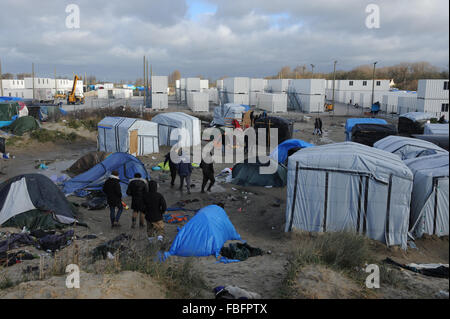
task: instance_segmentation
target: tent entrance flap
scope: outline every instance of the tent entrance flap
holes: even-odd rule
[[[130,154],[137,154],[138,150],[138,130],[134,130],[130,131],[130,148],[129,150]]]

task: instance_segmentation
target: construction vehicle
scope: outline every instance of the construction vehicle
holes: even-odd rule
[[[56,100],[60,99],[65,100],[67,97],[64,91],[60,90],[56,91],[56,92],[54,96],[55,101]]]
[[[77,85],[77,81],[82,80],[76,74],[74,77],[72,90],[68,93],[67,102],[67,104],[84,104],[85,102],[85,98],[83,94],[83,93],[77,95],[76,89]]]
[[[334,106],[333,104],[325,103],[325,111],[328,112],[332,112],[334,110]]]

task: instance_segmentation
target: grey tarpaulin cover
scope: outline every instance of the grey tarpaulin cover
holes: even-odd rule
[[[189,143],[187,140],[179,146],[187,147],[199,145],[201,142],[201,121],[197,118],[181,112],[172,112],[170,113],[162,113],[152,118],[152,122],[158,123],[159,129],[159,145],[163,145],[172,146],[176,144],[180,141],[181,143],[181,137],[175,140],[171,140],[171,136],[172,131],[176,129],[180,129],[185,128],[189,134]]]
[[[242,118],[242,114],[246,111],[245,107],[239,104],[235,104],[229,103],[219,106],[214,108],[214,115],[212,125],[222,125],[220,126],[231,125],[232,118],[233,119],[241,120]]]
[[[449,153],[440,154],[407,160],[404,162],[411,170],[414,175],[414,184],[412,193],[411,206],[410,231],[413,236],[419,238],[424,234],[427,234],[440,236],[449,235]]]
[[[424,127],[424,134],[427,135],[449,135],[449,124],[434,124],[427,123]]]
[[[375,143],[374,142],[374,147],[397,155],[403,160],[440,153],[447,153],[447,151],[434,144],[430,142],[418,139],[406,137],[398,136],[389,136],[382,139]]]
[[[410,170],[396,155],[353,142],[345,142],[302,149],[289,158],[288,167],[286,221],[285,231],[289,231],[293,228],[314,232],[345,231],[354,231],[390,245],[400,245],[406,250],[407,240],[411,193],[413,185],[413,178]]]

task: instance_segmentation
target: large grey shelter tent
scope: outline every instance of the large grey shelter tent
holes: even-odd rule
[[[152,122],[140,119],[121,117],[106,117],[98,123],[98,151],[109,152],[111,153],[118,152],[128,153],[135,156],[140,156],[159,152],[158,137],[158,125]]]
[[[423,140],[419,139],[400,136],[389,136],[379,141],[374,144],[374,148],[380,149],[397,155],[403,160],[440,153],[447,153],[447,151],[436,145],[430,142]]]
[[[239,104],[228,103],[223,105],[215,107],[214,110],[214,114],[212,123],[213,125],[228,126],[232,125],[232,120],[236,119],[238,121],[242,120],[243,115],[246,111],[245,107]]]
[[[186,147],[195,146],[201,144],[201,121],[197,118],[181,112],[171,112],[169,113],[161,113],[152,118],[151,122],[158,123],[159,141],[159,145],[163,145],[172,146],[178,143],[179,146]],[[189,136],[175,136],[171,136],[172,132],[177,129],[185,129]]]
[[[411,206],[410,231],[414,237],[419,238],[425,234],[441,236],[449,235],[449,152],[425,157],[406,160],[405,163],[411,170],[414,175],[414,184],[412,193]]]
[[[396,155],[357,143],[351,142],[345,142],[302,149],[289,157],[288,165],[286,222],[285,231],[296,229],[313,232],[353,231],[390,245],[400,245],[406,249],[407,241],[411,193],[413,185],[413,177],[411,171]]]

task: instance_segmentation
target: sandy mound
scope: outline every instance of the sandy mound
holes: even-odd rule
[[[341,274],[323,266],[317,265],[309,265],[304,267],[299,274],[296,285],[297,296],[298,298],[319,299],[342,299],[361,298],[361,289],[353,282]]]
[[[0,292],[0,298],[19,299],[17,298],[32,299],[135,299],[164,299],[166,295],[166,290],[158,284],[149,276],[135,272],[126,271],[119,274],[103,275],[97,275],[82,272],[80,276],[80,289],[68,289],[65,284],[66,276],[53,277],[42,281],[33,281],[22,283],[12,288]]]

